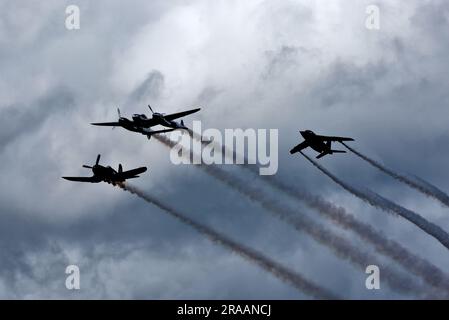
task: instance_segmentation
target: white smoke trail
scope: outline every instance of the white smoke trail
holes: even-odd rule
[[[286,184],[278,179],[274,176],[259,176],[251,167],[247,166],[252,173],[258,176],[271,186],[286,194],[292,198],[305,203],[308,207],[316,210],[322,216],[334,222],[344,228],[352,231],[357,234],[360,238],[372,244],[376,251],[392,259],[397,262],[405,269],[420,277],[429,284],[444,291],[449,295],[449,277],[440,269],[428,261],[414,254],[397,242],[388,238],[381,232],[367,224],[357,220],[356,217],[346,211],[343,207],[339,207],[328,201],[318,196],[311,194],[304,190],[298,190],[296,186]]]
[[[348,260],[365,271],[366,267],[371,264],[381,265],[381,263],[373,256],[361,251],[359,247],[355,246],[346,239],[334,233],[330,230],[304,215],[298,216],[296,211],[272,199],[261,190],[240,180],[235,176],[216,166],[208,165],[197,166],[202,169],[211,176],[247,197],[252,201],[257,203],[267,210],[299,231],[306,233],[318,242],[328,247],[339,257]],[[413,279],[397,271],[389,266],[383,266],[382,271],[384,278],[392,289],[405,294],[416,294],[423,293],[423,287],[415,282]],[[155,138],[168,147],[173,148],[175,143],[163,135],[159,135]]]
[[[427,182],[423,181],[421,178],[419,182],[411,180],[407,177],[394,172],[376,161],[361,153],[351,147],[347,145],[343,142],[341,142],[347,149],[376,168],[397,180],[417,190],[425,195],[433,198],[439,201],[444,205],[449,207],[449,196],[441,190]]]
[[[449,235],[442,229],[438,226],[428,221],[418,214],[408,209],[404,208],[381,196],[369,190],[361,191],[347,184],[335,176],[326,169],[306,155],[302,152],[300,152],[304,157],[322,172],[346,190],[357,197],[371,205],[386,212],[399,215],[412,223],[437,240],[449,250]]]
[[[449,196],[443,191],[437,187],[419,177],[415,175],[410,176],[412,177],[407,177],[408,179],[413,181],[415,183],[420,185],[428,190],[437,197],[440,201],[445,203],[445,204],[449,205]]]
[[[357,234],[360,238],[372,244],[376,251],[392,259],[397,262],[405,269],[420,277],[430,285],[444,291],[447,296],[449,293],[449,277],[437,267],[428,261],[414,254],[394,240],[388,238],[379,231],[367,224],[357,220],[355,216],[347,212],[344,208],[335,206],[334,204],[318,196],[311,194],[307,191],[298,189],[297,186],[289,185],[274,176],[260,175],[256,166],[252,165],[247,165],[243,166],[239,166],[249,171],[256,177],[263,180],[271,186],[289,196],[304,203],[309,207],[316,210],[322,216],[334,222],[344,228],[352,231]],[[206,145],[210,142],[204,142],[199,134],[189,130],[190,136]],[[224,154],[233,154],[234,159],[236,157],[235,152],[225,152],[224,147],[215,142],[218,147],[222,148]],[[246,157],[243,162],[248,163]]]
[[[308,280],[303,276],[281,265],[275,261],[258,252],[235,241],[205,225],[198,222],[190,218],[154,197],[146,193],[131,185],[123,183],[120,187],[138,196],[151,204],[156,206],[176,219],[189,226],[215,243],[224,247],[239,255],[248,261],[253,263],[264,269],[265,271],[269,272],[279,279],[293,286],[304,293],[318,299],[339,299],[338,296],[326,289]]]

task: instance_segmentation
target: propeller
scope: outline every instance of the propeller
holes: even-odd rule
[[[154,111],[150,105],[148,105],[149,109],[151,110],[152,114],[153,114],[157,113],[155,112]],[[156,114],[165,115],[165,113],[159,113],[159,112]]]
[[[99,163],[99,162],[101,155],[99,154],[96,159],[95,165],[98,165]],[[91,166],[85,165],[81,166],[84,168],[93,169],[93,167]]]

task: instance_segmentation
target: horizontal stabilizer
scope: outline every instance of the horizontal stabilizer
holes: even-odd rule
[[[323,157],[328,154],[330,153],[328,152],[323,152],[319,154],[316,158],[317,159],[319,159]]]
[[[337,136],[336,141],[340,142],[345,141],[354,141],[354,139],[352,138],[342,137],[338,137]]]
[[[102,126],[119,126],[121,125],[117,122],[105,122],[103,123],[91,123],[91,125]]]

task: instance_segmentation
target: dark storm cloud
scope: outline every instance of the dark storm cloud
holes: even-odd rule
[[[211,103],[222,91],[216,87],[208,86],[202,90],[198,96],[197,100],[199,104],[201,104],[206,105]]]
[[[149,165],[149,173],[137,182],[141,188],[177,206],[244,243],[261,250],[293,269],[297,268],[311,278],[320,277],[322,284],[337,293],[345,292],[352,298],[373,298],[373,294],[364,288],[365,274],[269,216],[258,214],[260,208],[188,166],[170,166],[167,150],[158,147],[157,143],[120,130],[95,130],[86,125],[91,119],[112,114],[111,106],[126,102],[127,113],[141,112],[146,104],[178,106],[199,103],[203,108],[200,116],[205,126],[280,128],[281,151],[298,141],[297,130],[306,126],[321,133],[354,135],[358,149],[394,168],[417,175],[447,191],[449,187],[445,173],[449,152],[443,147],[447,142],[447,84],[447,29],[438,27],[435,21],[447,26],[447,2],[407,2],[399,15],[390,15],[389,8],[402,9],[387,2],[381,4],[382,24],[378,32],[365,31],[363,25],[365,7],[361,4],[347,5],[343,2],[332,5],[318,3],[313,8],[306,4],[237,4],[217,10],[201,2],[177,3],[120,2],[81,2],[81,31],[68,33],[63,26],[64,5],[57,1],[46,4],[40,15],[29,15],[28,24],[14,24],[15,9],[1,10],[2,30],[0,34],[2,75],[0,79],[0,149],[9,151],[2,153],[3,198],[0,207],[0,241],[1,245],[0,296],[10,297],[163,298],[305,298],[289,287],[271,280],[269,276],[203,241],[189,230],[167,219],[118,191],[99,185],[74,185],[57,182],[62,171],[75,170],[91,155],[105,152],[105,162],[124,161],[128,164]],[[279,178],[314,188],[334,202],[359,213],[356,217],[378,228],[414,253],[418,252],[441,269],[449,260],[434,244],[395,219],[381,216],[371,208],[350,197],[315,172],[303,161],[280,151]],[[348,155],[322,161],[340,176],[371,188],[427,214],[446,229],[445,212]],[[83,290],[77,293],[67,291],[64,286],[64,267],[70,263],[80,264]],[[383,288],[376,297],[403,297]],[[210,263],[196,264],[197,258],[205,255]],[[397,20],[398,30],[387,22],[392,19]],[[35,8],[20,4],[25,12]],[[7,45],[15,38],[19,40],[13,47]]]
[[[68,113],[74,106],[74,96],[67,90],[59,87],[36,101],[31,105],[24,105],[18,104],[10,106],[6,106],[0,109],[0,152],[5,148],[7,144],[12,143],[17,139],[22,136],[30,135],[34,134],[36,130],[44,125],[47,118],[56,113]]]
[[[361,68],[346,62],[338,61],[329,68],[327,76],[323,77],[314,89],[313,93],[319,100],[319,105],[326,109],[343,103],[348,104],[353,104],[362,100],[366,97],[366,93],[371,91],[376,83],[388,74],[388,65],[382,62],[376,64],[365,66]]]
[[[287,68],[293,66],[297,61],[297,57],[299,49],[295,47],[292,47],[284,45],[277,51],[267,51],[266,56],[268,61],[266,70],[262,77],[267,78],[274,77],[283,72]]]
[[[164,81],[164,77],[162,73],[157,70],[152,70],[148,75],[146,79],[130,94],[129,98],[130,102],[134,105],[138,105],[147,103],[151,103],[151,101],[156,100],[160,97],[161,92],[163,91]]]
[[[426,35],[431,37],[435,37],[435,39],[442,40],[441,35],[447,35],[449,22],[448,16],[449,12],[449,5],[446,1],[442,0],[432,1],[433,2],[420,3],[417,7],[414,15],[410,19],[413,25],[420,30],[425,31]],[[442,42],[441,45],[447,45],[447,42]]]

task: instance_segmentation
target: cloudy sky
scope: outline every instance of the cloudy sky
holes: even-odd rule
[[[288,150],[300,141],[298,129],[312,129],[319,133],[355,137],[354,147],[397,171],[418,175],[449,192],[447,165],[449,158],[448,96],[449,4],[444,0],[382,1],[126,1],[0,1],[0,298],[80,298],[207,299],[234,298],[305,299],[309,297],[234,254],[218,246],[137,197],[105,184],[77,184],[60,179],[64,175],[89,175],[80,165],[93,163],[97,154],[102,153],[102,163],[129,168],[146,165],[150,169],[135,184],[186,214],[255,249],[345,298],[416,298],[417,293],[397,293],[382,282],[380,291],[365,289],[365,271],[336,256],[328,248],[271,216],[267,211],[190,165],[174,166],[169,159],[169,150],[157,142],[118,128],[114,130],[89,126],[90,121],[115,121],[117,105],[125,116],[146,112],[148,102],[159,111],[168,113],[199,105],[202,112],[184,119],[188,125],[194,119],[201,120],[204,128],[271,128],[279,130],[279,170],[276,177],[330,200],[445,271],[449,263],[448,250],[408,222],[373,208],[347,193],[299,156],[291,156]],[[349,153],[326,157],[319,161],[339,177],[355,185],[367,187],[418,213],[449,231],[448,209],[385,175]],[[293,207],[344,237],[364,251],[378,255],[355,234],[338,228],[306,207],[291,203]],[[70,291],[65,288],[65,268],[72,263],[80,267],[82,289]],[[80,30],[68,30],[65,25],[67,5],[74,4],[80,8]],[[380,8],[380,30],[366,29],[366,7],[372,3]],[[407,272],[388,258],[378,257],[382,264]],[[271,198],[282,199],[283,195],[271,189]],[[242,174],[237,166],[228,166],[227,170]],[[259,183],[250,176],[242,176],[250,184]]]

